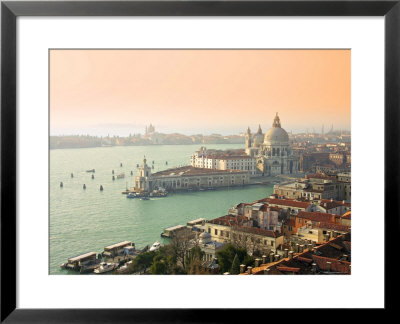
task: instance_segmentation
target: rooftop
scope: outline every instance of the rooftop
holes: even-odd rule
[[[95,253],[97,252],[90,252],[77,256],[73,257],[69,259],[68,258],[68,262],[75,262],[80,260],[83,259],[94,256],[98,255]]]
[[[107,246],[103,249],[112,249],[125,246],[127,245],[131,245],[131,242],[129,241],[122,241],[124,242],[120,242],[109,246]]]
[[[247,172],[246,171],[234,170],[220,170],[204,168],[199,168],[191,166],[182,166],[184,167],[173,168],[157,172],[152,174],[153,177],[182,176],[213,175],[219,175],[219,174],[223,175],[232,174],[247,174]]]

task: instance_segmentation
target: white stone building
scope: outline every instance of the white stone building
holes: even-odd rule
[[[278,114],[276,114],[272,127],[263,136],[261,126],[253,137],[249,127],[246,134],[245,150],[248,155],[256,159],[257,169],[264,175],[272,176],[280,174],[293,174],[298,172],[299,168],[299,158],[295,156],[289,143],[289,137],[286,131],[282,128]]]

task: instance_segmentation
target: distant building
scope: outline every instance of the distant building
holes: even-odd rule
[[[147,192],[161,187],[170,190],[182,190],[208,188],[227,187],[246,185],[249,184],[249,175],[247,172],[238,170],[221,170],[198,168],[191,166],[187,166],[169,169],[154,173],[151,173],[151,169],[147,164],[146,158],[144,158],[143,165],[139,168],[137,176],[135,178],[135,191],[141,192],[143,191]]]
[[[245,149],[247,154],[257,159],[257,168],[262,175],[272,176],[280,174],[293,174],[299,172],[299,160],[298,156],[294,155],[291,147],[289,143],[289,135],[281,126],[280,120],[278,114],[276,114],[271,128],[263,135],[260,125],[257,132],[253,137],[249,127],[247,130],[245,141],[246,146]]]
[[[206,147],[202,147],[191,156],[191,165],[195,167],[202,168],[214,169],[219,170],[238,170],[245,171],[249,173],[249,175],[255,175],[257,170],[256,165],[256,159],[245,154],[244,150],[229,150],[225,151],[217,150],[207,150]]]
[[[274,194],[280,196],[284,196],[288,198],[314,200],[329,199],[340,200],[351,200],[351,182],[339,181],[338,176],[331,176],[320,173],[315,174],[309,174],[304,178],[296,181],[274,185]]]

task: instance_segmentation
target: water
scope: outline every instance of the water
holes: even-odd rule
[[[160,146],[139,146],[54,150],[50,150],[50,274],[72,274],[73,272],[59,269],[59,265],[70,257],[91,251],[99,253],[103,251],[104,246],[126,240],[133,241],[138,249],[157,241],[164,242],[160,235],[164,228],[185,223],[198,218],[211,219],[225,215],[230,207],[241,202],[248,202],[265,197],[274,191],[272,186],[250,186],[242,188],[221,189],[212,191],[177,193],[164,198],[154,198],[147,201],[128,199],[121,192],[127,187],[133,186],[133,179],[136,174],[137,164],[141,164],[145,154],[149,165],[155,160],[154,172],[180,165],[187,165],[191,154],[198,149],[200,145],[164,145]],[[207,145],[207,148],[226,149],[231,148],[242,148],[242,144]],[[112,180],[112,169],[116,175],[125,172],[125,178]],[[95,169],[94,179],[91,179],[92,173],[86,173],[90,169]],[[100,184],[104,187],[103,192],[99,190]],[[59,188],[62,180],[64,188]],[[86,191],[82,188],[86,183]],[[129,174],[133,170],[133,177]]]

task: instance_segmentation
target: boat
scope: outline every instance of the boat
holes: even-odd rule
[[[160,249],[161,245],[160,242],[156,241],[156,243],[155,241],[151,247],[150,247],[149,251],[154,251],[154,252]]]
[[[122,173],[117,175],[117,179],[120,179],[125,177],[125,175],[126,174]]]
[[[144,196],[145,197],[141,197],[140,200],[150,200],[148,197]]]
[[[138,198],[137,194],[135,193],[128,193],[127,196],[127,198],[133,199],[134,198]]]
[[[117,268],[118,265],[115,263],[111,263],[101,262],[99,266],[93,271],[96,274],[100,274],[108,272],[113,270]]]
[[[91,170],[86,170],[86,172],[91,173],[95,173],[95,169],[89,169]]]

